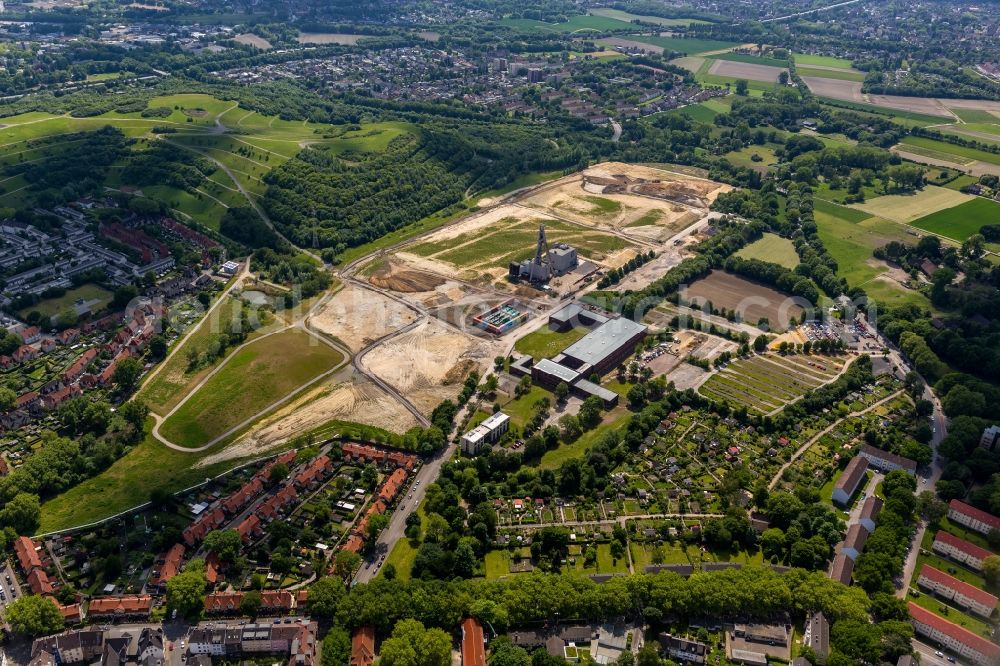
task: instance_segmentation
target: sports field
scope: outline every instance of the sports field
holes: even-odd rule
[[[957,206],[973,199],[973,196],[945,188],[930,185],[912,194],[880,196],[862,203],[854,204],[851,207],[869,214],[902,223],[908,224],[919,218],[938,211]]]
[[[843,358],[809,355],[795,355],[783,357],[775,354],[766,354],[743,360],[737,360],[712,376],[698,389],[701,394],[713,399],[744,406],[754,411],[767,413],[777,409],[812,390],[835,379],[845,362]]]
[[[204,445],[246,419],[263,410],[338,364],[343,360],[339,352],[300,329],[293,328],[254,341],[230,357],[218,372],[186,399],[178,410],[164,421],[160,430],[162,435],[177,444],[193,447]]]
[[[958,241],[962,241],[978,232],[984,224],[996,224],[1000,219],[1000,204],[981,197],[977,197],[960,205],[933,213],[917,219],[912,222],[912,226]]]
[[[756,259],[781,265],[793,270],[800,262],[792,241],[771,233],[766,233],[762,238],[736,252],[737,256],[748,259]]]

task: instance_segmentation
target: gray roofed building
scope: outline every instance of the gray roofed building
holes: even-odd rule
[[[665,654],[672,659],[680,662],[700,665],[706,662],[707,645],[700,642],[674,636],[667,633],[661,633],[658,638],[662,649]]]
[[[647,327],[624,317],[618,317],[604,323],[564,350],[562,363],[568,367],[577,368],[587,365],[592,367],[594,371],[602,375],[612,369],[619,363],[632,354],[636,344],[646,336]]]
[[[550,359],[543,359],[534,364],[531,371],[532,379],[543,385],[556,385],[561,382],[572,384],[579,376],[578,372],[558,363]]]
[[[822,612],[814,612],[807,620],[805,631],[806,631],[805,642],[813,651],[820,660],[824,662],[829,653],[829,623]]]

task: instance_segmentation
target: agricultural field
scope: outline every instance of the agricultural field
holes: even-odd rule
[[[36,304],[22,310],[18,313],[22,318],[33,311],[38,311],[43,317],[52,317],[57,315],[65,308],[74,306],[79,300],[92,312],[97,312],[111,302],[113,296],[111,292],[97,285],[88,283],[68,290],[63,296],[43,300]]]
[[[838,275],[847,279],[850,287],[862,287],[871,296],[880,302],[894,305],[906,302],[926,304],[926,299],[917,291],[904,287],[894,276],[888,265],[872,256],[873,250],[892,241],[914,243],[914,237],[908,233],[897,223],[870,215],[863,211],[841,206],[816,199],[814,213],[819,235],[828,251],[838,263]]]
[[[984,224],[996,224],[1000,217],[1000,204],[981,197],[977,197],[959,205],[932,213],[914,220],[911,224],[916,227],[960,242],[977,233]]]
[[[800,262],[798,255],[792,242],[775,234],[765,233],[763,237],[737,252],[737,256],[748,259],[757,259],[781,265],[789,269],[794,269]]]
[[[769,83],[776,83],[781,73],[788,70],[782,67],[742,61],[735,61],[727,59],[713,59],[707,73],[708,75]]]
[[[754,411],[768,413],[778,409],[808,392],[835,379],[845,364],[845,359],[823,356],[781,356],[774,354],[766,354],[738,360],[712,375],[699,389],[700,393],[710,398],[744,406]]]
[[[206,444],[255,414],[264,410],[343,361],[341,353],[302,330],[293,328],[255,340],[230,356],[220,368],[182,402],[164,421],[160,431],[163,436],[176,443],[193,448]]]
[[[297,37],[297,41],[301,44],[307,44],[328,45],[333,44],[353,46],[366,37],[366,35],[335,33],[324,33],[304,32],[300,31]]]
[[[848,59],[822,55],[799,53],[793,53],[792,56],[797,66],[818,66],[823,68],[844,69],[852,69],[852,61]]]
[[[798,66],[796,70],[800,77],[820,78],[849,81],[863,82],[865,77],[864,73],[859,71],[838,69],[820,69]]]
[[[788,69],[789,61],[766,56],[759,56],[742,53],[730,52],[708,56],[710,59],[760,65],[784,69]]]
[[[765,285],[755,283],[733,274],[715,270],[707,276],[692,283],[680,292],[685,301],[701,304],[710,301],[715,309],[735,310],[743,321],[754,323],[766,317],[773,329],[788,329],[792,319],[798,320],[804,309],[791,300],[792,297]]]
[[[991,153],[973,148],[958,145],[923,137],[907,136],[900,142],[899,147],[905,150],[921,155],[954,161],[955,162],[968,164],[974,161],[984,162],[995,165],[1000,165],[1000,154]]]
[[[640,45],[652,45],[668,51],[690,55],[697,55],[711,52],[727,50],[739,45],[739,43],[716,40],[693,38],[656,36],[650,35],[632,35],[627,39]]]
[[[931,213],[954,207],[972,200],[973,196],[945,188],[930,185],[912,194],[892,195],[881,196],[850,206],[871,215],[906,224]]]
[[[627,20],[622,20],[604,15],[577,15],[562,23],[554,24],[532,19],[525,19],[505,18],[500,21],[501,25],[528,32],[549,32],[564,33],[601,32],[619,30],[632,30],[636,27]]]
[[[669,18],[647,15],[640,15],[616,9],[608,8],[599,8],[590,10],[590,14],[594,16],[604,17],[626,22],[639,21],[647,23],[665,26],[685,26],[695,24],[704,24],[708,22],[702,20],[687,18]]]

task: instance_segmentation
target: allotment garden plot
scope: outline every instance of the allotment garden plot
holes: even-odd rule
[[[807,392],[831,381],[837,377],[847,361],[843,358],[814,355],[800,355],[782,356],[774,354],[765,354],[746,359],[738,360],[713,375],[699,388],[699,392],[709,398],[747,407],[758,412],[769,413],[802,396]]]

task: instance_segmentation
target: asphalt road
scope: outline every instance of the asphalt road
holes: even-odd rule
[[[4,563],[0,570],[0,592],[2,592],[2,597],[0,597],[0,608],[14,600],[21,597],[22,592],[17,580],[12,566],[9,561]]]
[[[375,577],[392,548],[398,540],[405,538],[406,518],[418,507],[424,496],[428,485],[436,480],[444,462],[452,457],[457,449],[457,443],[450,443],[447,447],[441,451],[433,458],[424,463],[418,471],[408,492],[400,501],[399,505],[390,514],[389,523],[379,536],[372,554],[366,557],[354,578],[354,583],[367,583]]]

